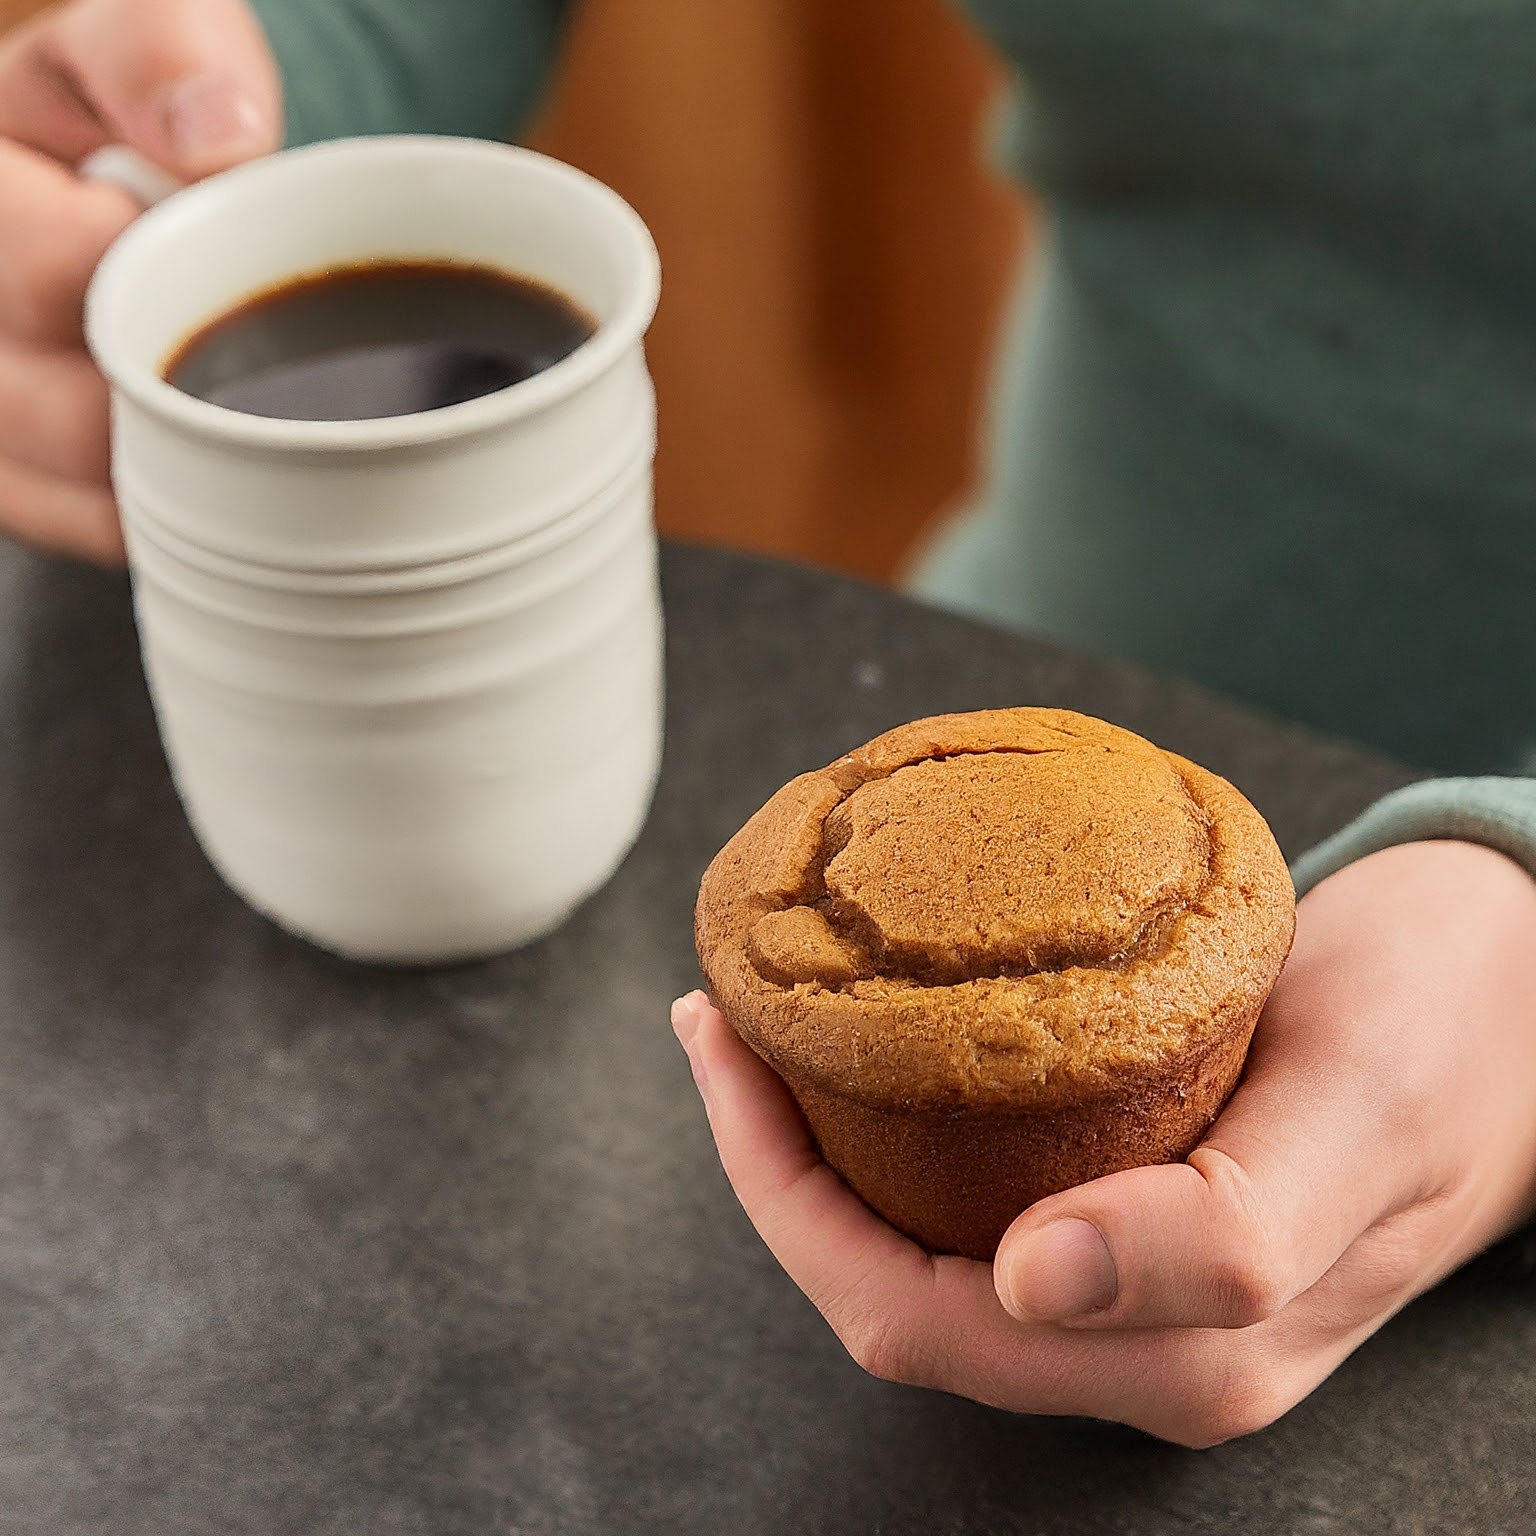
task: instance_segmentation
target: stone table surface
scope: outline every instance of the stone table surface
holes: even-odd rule
[[[174,799],[141,679],[125,582],[8,550],[0,554],[0,1531],[10,1536],[157,1533],[802,1533],[1391,1533],[1536,1531],[1536,1293],[1497,1249],[1406,1310],[1277,1427],[1207,1453],[1184,1452],[1112,1425],[1022,1418],[866,1378],[770,1258],[733,1202],[666,1015],[671,998],[697,983],[689,920],[698,874],[718,846],[780,782],[905,719],[937,711],[1030,702],[1070,705],[1129,725],[1233,778],[1294,853],[1405,777],[1392,765],[1236,708],[1199,690],[938,615],[887,593],[768,561],[674,547],[663,558],[671,651],[668,749],[655,813],[615,880],[549,939],[497,961],[453,970],[393,973],[341,963],[274,929],[228,893],[201,857]]]

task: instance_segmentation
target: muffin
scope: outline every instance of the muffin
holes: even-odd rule
[[[1196,1147],[1237,1082],[1257,1017],[1287,955],[1294,931],[1294,893],[1284,860],[1262,816],[1226,781],[1118,727],[1065,710],[1023,708],[927,718],[888,732],[822,770],[793,779],[744,825],[707,868],[696,908],[697,951],[716,1006],[789,1087],[828,1161],[872,1208],[931,1251],[989,1260],[1014,1217],[1043,1196],[1128,1167],[1180,1160]]]

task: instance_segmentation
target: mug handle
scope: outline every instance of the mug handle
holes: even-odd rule
[[[181,189],[182,184],[134,150],[122,145],[108,145],[94,152],[81,162],[76,173],[80,179],[112,184],[125,191],[147,209]]]

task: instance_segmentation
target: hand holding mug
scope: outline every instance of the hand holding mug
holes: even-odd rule
[[[282,133],[278,74],[257,21],[241,0],[74,0],[49,9],[0,39],[0,532],[58,551],[110,564],[122,559],[122,538],[108,482],[108,389],[84,349],[81,314],[87,282],[104,251],[140,211],[134,199],[118,186],[82,179],[75,172],[87,157],[109,144],[127,145],[180,181],[196,180],[277,148]]]

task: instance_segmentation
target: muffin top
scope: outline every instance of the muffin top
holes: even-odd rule
[[[1283,858],[1260,814],[1227,782],[1123,729],[1069,711],[1025,708],[930,718],[895,729],[820,771],[791,780],[734,836],[705,872],[695,918],[699,958],[716,1002],[746,1040],[788,1078],[880,1108],[1016,1110],[1102,1096],[1171,1070],[1250,1017],[1275,980],[1294,933],[1294,894]]]

